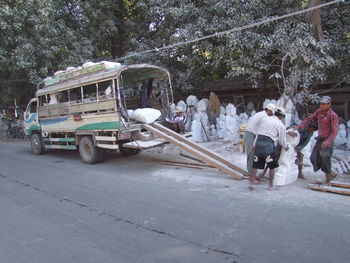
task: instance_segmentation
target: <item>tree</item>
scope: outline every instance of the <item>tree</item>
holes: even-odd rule
[[[339,46],[339,40],[345,33],[336,31],[344,28],[337,21],[336,30],[327,31],[329,23],[334,24],[330,17],[331,12],[337,7],[335,5],[323,9],[325,36],[318,42],[313,38],[312,27],[307,20],[305,15],[300,15],[229,34],[204,40],[140,57],[137,59],[154,60],[170,66],[173,71],[186,72],[186,74],[179,74],[185,79],[178,81],[190,83],[194,86],[201,87],[203,81],[219,78],[232,78],[236,76],[243,75],[250,79],[254,88],[262,80],[272,76],[281,89],[281,93],[287,92],[291,97],[301,90],[308,89],[315,83],[325,80],[333,68],[339,63],[335,51],[341,49],[345,51],[346,46]],[[209,0],[193,1],[189,0],[164,2],[154,0],[152,1],[143,1],[143,6],[147,2],[147,9],[150,10],[146,19],[152,30],[147,34],[152,36],[142,41],[142,49],[162,46],[189,40],[260,21],[273,17],[279,16],[306,8],[306,1],[296,1],[292,0],[284,1],[269,0],[263,1],[219,1]],[[319,12],[315,14],[313,19],[314,24],[320,23]],[[344,4],[338,4],[337,8],[339,8],[349,15],[349,11],[344,8]],[[314,3],[319,5],[319,0]],[[344,21],[343,25],[349,23]]]
[[[309,15],[309,20],[312,26],[313,33],[313,37],[318,41],[322,41],[324,38],[324,37],[321,20],[321,14],[320,16],[321,11],[320,9],[316,9],[312,11],[311,11]],[[320,5],[322,1],[318,0],[309,0],[309,6],[311,7],[315,7]]]
[[[320,1],[290,0],[282,1],[272,0],[254,1],[202,0],[173,0],[169,1],[157,0],[65,0],[61,1],[45,0],[15,0],[11,1],[0,0],[0,84],[1,94],[0,103],[11,101],[15,96],[24,98],[34,91],[35,85],[40,79],[68,66],[76,66],[88,60],[117,60],[132,53],[183,42],[293,12],[307,7],[309,2],[319,5]],[[350,10],[348,1],[324,8],[314,16],[314,25],[322,25],[323,38],[319,36],[320,41],[314,41],[312,27],[304,14],[224,35],[214,37],[171,48],[124,59],[122,63],[139,63],[146,62],[168,67],[173,74],[176,88],[192,87],[200,89],[204,81],[225,78],[231,78],[242,75],[249,79],[255,88],[261,80],[272,77],[283,92],[292,90],[291,94],[304,89],[308,89],[315,83],[323,80],[330,75],[345,80],[349,79],[349,22]]]
[[[55,71],[66,67],[73,64],[80,63],[85,59],[91,56],[91,42],[83,36],[79,24],[79,17],[75,14],[71,13],[74,8],[74,1],[54,1],[48,0],[44,1],[30,0],[26,1],[18,0],[13,1],[0,1],[0,30],[1,34],[0,45],[0,91],[2,94],[0,101],[1,104],[8,104],[16,97],[18,101],[26,103],[33,94],[35,87],[39,80],[51,74]]]
[[[135,22],[136,18],[139,13],[136,7],[137,0],[106,0],[102,1],[98,0],[93,0],[91,1],[81,1],[81,6],[82,20],[86,36],[91,39],[94,47],[94,58],[99,59],[103,58],[108,59],[113,59],[121,57],[129,51],[133,50],[134,46],[131,40],[136,33],[143,32],[143,28],[140,28]]]

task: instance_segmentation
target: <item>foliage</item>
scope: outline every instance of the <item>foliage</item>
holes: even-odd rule
[[[262,1],[196,0],[70,0],[58,1],[48,0],[8,1],[0,0],[0,82],[1,102],[26,96],[33,91],[36,83],[42,78],[68,66],[76,66],[87,60],[117,60],[133,53],[186,41],[257,22],[306,8],[311,0],[266,0]],[[175,47],[125,58],[121,62],[128,64],[146,62],[164,66],[170,69],[173,75],[176,89],[183,92],[190,88],[200,90],[205,81],[224,78],[231,78],[242,75],[251,80],[253,88],[267,78],[274,79],[281,93],[285,92],[292,97],[296,94],[310,94],[313,85],[330,77],[348,82],[350,63],[349,1],[323,8],[317,22],[321,22],[324,31],[322,41],[316,41],[306,15],[300,15],[255,27]]]
[[[251,80],[253,88],[269,77],[274,78],[281,93],[285,92],[292,97],[298,92],[311,90],[312,85],[325,80],[339,64],[343,65],[343,71],[338,77],[346,79],[344,73],[349,72],[348,53],[348,45],[339,46],[339,41],[345,33],[342,26],[348,23],[345,18],[350,11],[340,4],[337,9],[342,10],[342,18],[335,23],[330,17],[334,16],[333,7],[325,8],[322,12],[322,18],[325,22],[323,27],[327,30],[323,41],[317,43],[312,34],[312,26],[308,23],[306,15],[298,16],[265,24],[261,26],[236,32],[165,50],[132,58],[128,61],[148,61],[168,66],[176,76],[177,87],[185,86],[184,83],[189,84],[200,89],[204,81],[223,78],[232,78],[239,75],[244,75]],[[249,24],[302,9],[307,7],[306,1],[279,1],[275,0],[257,1],[217,1],[211,0],[193,1],[189,0],[177,1],[164,1],[151,0],[138,2],[140,7],[149,11],[145,13],[145,19],[151,29],[144,38],[139,40],[139,50],[163,46],[181,42]],[[347,55],[339,57],[339,51]],[[331,28],[328,23],[336,25]]]
[[[106,0],[102,1],[98,0],[92,0],[90,1],[81,1],[80,6],[81,18],[86,36],[92,41],[94,49],[94,58],[99,59],[114,59],[123,55],[127,52],[134,49],[131,39],[140,32],[145,31],[138,27],[142,24],[136,19],[139,13],[136,7],[136,0]]]
[[[15,97],[20,100],[26,100],[34,95],[35,85],[42,78],[52,73],[60,68],[64,68],[72,64],[80,63],[83,59],[91,57],[91,41],[83,36],[79,24],[79,19],[75,14],[71,12],[71,5],[66,2],[28,0],[26,1],[17,0],[15,1],[0,1],[0,30],[1,34],[0,45],[0,91],[3,95],[1,98],[1,103],[9,103]]]

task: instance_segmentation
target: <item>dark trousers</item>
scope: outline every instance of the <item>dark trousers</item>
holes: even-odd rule
[[[332,172],[331,165],[331,157],[333,153],[333,144],[329,147],[323,148],[321,147],[323,140],[318,140],[313,149],[312,153],[310,157],[310,160],[313,166],[314,172],[318,171],[320,168],[324,173],[329,174]]]

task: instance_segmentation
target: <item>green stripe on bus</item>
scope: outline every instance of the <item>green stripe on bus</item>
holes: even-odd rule
[[[63,149],[72,150],[76,150],[77,148],[77,146],[73,145],[45,145],[45,148],[48,149]]]
[[[29,136],[30,135],[32,135],[30,134],[34,131],[40,131],[40,129],[39,125],[31,125],[27,131]]]
[[[44,138],[44,141],[51,142],[75,142],[75,138]]]
[[[119,129],[120,127],[120,122],[99,122],[101,123],[96,123],[84,125],[76,129],[77,130],[104,130]]]

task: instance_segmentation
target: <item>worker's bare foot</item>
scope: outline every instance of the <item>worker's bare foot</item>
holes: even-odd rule
[[[265,172],[261,172],[263,173],[258,174],[259,179],[260,178],[264,178],[265,176]]]
[[[328,175],[330,176],[326,176],[326,179],[324,183],[323,184],[331,185],[330,181],[331,182],[337,175],[336,173],[332,172],[332,173]]]
[[[250,181],[250,185],[259,185],[260,183],[261,182],[255,180],[251,182]]]
[[[254,190],[255,187],[253,186],[258,185],[261,183],[257,181],[250,181],[249,184],[249,190],[252,190],[250,191]]]
[[[259,176],[255,176],[255,180],[258,181],[265,181],[264,175],[261,176],[260,174]]]
[[[277,190],[279,189],[275,186],[269,186],[268,190],[271,191]]]
[[[337,174],[333,172],[330,174],[330,181],[332,181],[336,176],[337,178]]]
[[[303,179],[301,180],[305,180],[306,179],[303,174],[298,174],[298,178]]]

